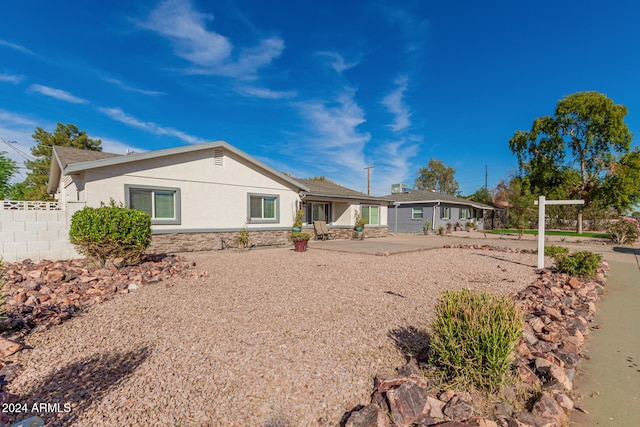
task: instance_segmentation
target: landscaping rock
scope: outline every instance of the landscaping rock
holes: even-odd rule
[[[409,426],[415,423],[421,423],[426,421],[427,414],[423,414],[423,410],[427,401],[428,395],[426,389],[408,381],[398,387],[388,391],[386,395],[389,405],[391,416],[396,426]]]
[[[462,399],[458,396],[455,396],[448,402],[444,409],[444,414],[450,418],[455,421],[463,421],[468,420],[472,416],[473,412],[473,408],[471,404]]]
[[[385,412],[376,404],[372,403],[365,407],[359,411],[352,413],[345,424],[345,427],[389,427],[390,423],[389,419]]]
[[[21,263],[5,263],[2,271],[7,281],[4,289],[6,313],[7,318],[0,322],[0,331],[17,330],[27,333],[37,328],[47,328],[68,319],[85,307],[108,300],[120,290],[127,289],[127,284],[134,284],[138,288],[182,272],[190,267],[190,263],[178,256],[158,254],[148,254],[144,262],[137,266],[117,268],[118,260],[108,268],[91,271],[83,260],[55,261],[42,261],[36,264],[26,260]]]
[[[550,419],[555,421],[555,425],[559,426],[567,424],[568,418],[563,409],[549,392],[543,392],[536,402],[534,404],[531,413],[545,419]]]
[[[0,338],[0,356],[5,357],[11,356],[22,349],[22,345],[14,341],[1,337]]]

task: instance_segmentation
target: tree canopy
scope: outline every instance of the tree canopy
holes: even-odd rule
[[[29,171],[24,182],[24,198],[27,200],[50,200],[51,198],[47,192],[47,183],[48,183],[52,152],[52,146],[63,146],[98,151],[102,151],[101,142],[99,139],[93,139],[89,138],[85,131],[80,131],[77,126],[70,124],[65,125],[59,122],[54,132],[50,133],[38,127],[32,137],[38,144],[31,148],[31,153],[36,158],[32,161],[26,161],[25,164]]]
[[[18,168],[16,162],[8,157],[6,152],[0,150],[0,199],[4,199],[8,197],[11,187],[10,180],[16,172]]]
[[[455,169],[446,165],[441,161],[432,157],[429,161],[428,166],[420,168],[417,172],[418,177],[416,179],[414,185],[416,189],[425,190],[452,195],[456,195],[459,189],[459,183],[454,179]]]
[[[567,96],[558,102],[553,116],[546,116],[535,119],[530,131],[517,131],[509,142],[512,152],[517,156],[521,174],[527,177],[531,192],[548,197],[573,197],[585,200],[585,205],[578,208],[578,232],[582,233],[582,219],[583,209],[588,207],[595,201],[606,201],[609,206],[613,205],[627,209],[634,196],[628,193],[617,192],[618,199],[614,201],[604,195],[604,189],[611,186],[609,181],[615,177],[619,180],[626,180],[634,174],[629,172],[625,176],[619,171],[630,170],[618,166],[623,159],[629,165],[636,160],[632,157],[625,157],[629,152],[632,136],[624,120],[628,110],[625,106],[616,104],[605,95],[597,92],[580,92]]]
[[[477,190],[471,195],[468,198],[474,201],[485,204],[489,204],[493,202],[493,198],[491,194],[487,188],[483,186]]]

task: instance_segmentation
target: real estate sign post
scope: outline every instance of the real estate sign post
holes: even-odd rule
[[[565,205],[584,204],[584,200],[545,200],[545,196],[539,196],[539,200],[533,202],[534,204],[539,206],[538,225],[538,249],[537,268],[544,268],[544,248],[545,218],[545,205]]]

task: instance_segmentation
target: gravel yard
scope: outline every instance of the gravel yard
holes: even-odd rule
[[[425,330],[431,318],[435,301],[441,291],[465,288],[513,294],[533,281],[536,255],[461,249],[440,249],[384,256],[312,250],[299,254],[290,249],[270,249],[241,252],[212,252],[187,254],[198,265],[178,278],[148,286],[93,307],[80,316],[52,329],[30,335],[24,343],[34,348],[17,353],[12,359],[25,368],[9,387],[23,398],[20,403],[71,403],[71,412],[43,415],[60,425],[95,426],[174,426],[337,426],[345,412],[369,401],[375,374],[391,374],[406,361],[398,341],[415,339],[414,329]]]

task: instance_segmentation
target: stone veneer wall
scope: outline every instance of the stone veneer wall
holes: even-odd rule
[[[184,233],[156,234],[152,236],[152,241],[149,249],[154,252],[164,253],[219,250],[223,249],[223,240],[226,248],[237,248],[235,241],[238,233],[234,232],[206,232]],[[263,230],[255,231],[249,230],[249,246],[265,246],[292,245],[289,235],[291,231],[287,230]],[[364,234],[365,238],[384,237],[388,235],[388,227],[369,228],[365,227]],[[354,237],[354,230],[350,228],[329,228],[336,233],[336,239],[350,239]],[[306,228],[302,230],[310,233],[312,240],[315,239],[313,228]]]

